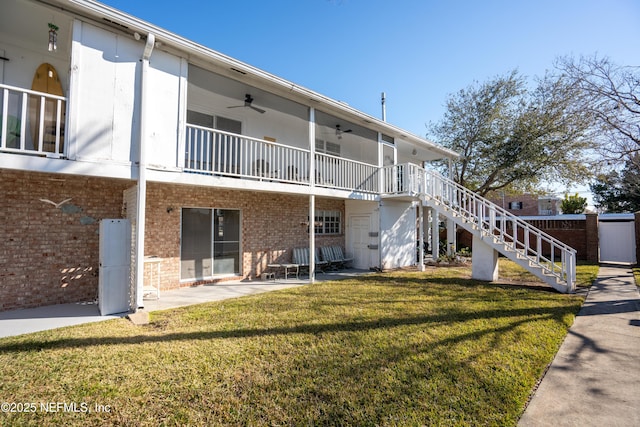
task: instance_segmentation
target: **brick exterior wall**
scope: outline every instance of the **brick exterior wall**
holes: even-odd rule
[[[241,275],[243,279],[251,280],[259,277],[269,263],[280,262],[291,262],[292,247],[308,247],[307,226],[303,224],[308,220],[308,196],[230,190],[215,188],[149,183],[147,189],[147,201],[145,237],[145,254],[161,257],[161,289],[165,290],[185,286],[193,285],[193,282],[180,284],[180,244],[181,208],[186,207],[233,209],[241,209],[242,268]],[[343,199],[325,199],[316,197],[316,210],[337,210],[342,212],[342,234],[328,236],[316,235],[316,246],[345,244],[344,230],[345,212]]]
[[[130,181],[7,171],[3,169],[0,173],[0,193],[4,202],[0,212],[2,248],[0,252],[0,311],[54,304],[96,300],[98,293],[99,221],[104,218],[128,218],[135,206],[135,182]],[[241,209],[242,227],[242,279],[256,279],[271,262],[291,262],[291,248],[308,246],[308,196],[231,190],[190,186],[148,183],[145,240],[145,254],[161,257],[161,290],[193,285],[193,283],[180,283],[180,235],[182,207]],[[316,245],[344,245],[345,207],[343,200],[316,198],[316,209],[342,211],[342,234],[328,236],[316,235]],[[72,200],[58,208],[39,199],[47,199],[57,203],[68,198]],[[145,277],[150,276],[152,265],[145,266]]]
[[[2,202],[0,215],[0,311],[54,304],[96,300],[98,291],[98,269],[99,221],[104,218],[121,218],[122,191],[133,184],[129,181],[0,170],[0,191]],[[58,203],[68,198],[73,199],[58,208],[39,199],[46,199]]]
[[[503,199],[501,195],[494,195],[488,199],[489,200],[516,216],[530,216],[539,215],[538,197],[528,194],[510,195],[506,194]],[[510,203],[515,203],[516,201],[522,204],[521,209],[509,209]]]
[[[580,253],[578,253],[578,259],[585,259],[590,262],[599,263],[599,241],[598,218],[598,214],[586,214],[585,227],[585,234],[586,246],[584,254],[584,258],[581,258]],[[565,243],[573,247],[570,241]]]

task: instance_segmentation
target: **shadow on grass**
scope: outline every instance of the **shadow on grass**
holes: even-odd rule
[[[415,277],[411,278],[387,276],[371,276],[357,279],[366,286],[393,287],[407,289],[425,294],[433,294],[443,298],[442,289],[450,287],[452,291],[462,291],[454,295],[448,295],[449,298],[467,300],[482,301],[487,298],[487,294],[496,291],[506,291],[525,290],[513,295],[519,300],[537,300],[544,294],[554,297],[561,294],[550,286],[543,283],[520,282],[506,279],[493,282],[489,282],[472,279],[433,277]],[[478,294],[477,289],[487,291]],[[473,290],[466,294],[465,290]],[[358,286],[358,282],[352,285]]]
[[[37,351],[56,348],[80,348],[101,345],[137,344],[174,341],[205,340],[262,337],[292,334],[313,334],[317,335],[329,333],[352,332],[390,328],[405,326],[450,324],[472,320],[483,320],[526,317],[521,321],[515,322],[510,328],[533,319],[553,319],[558,322],[563,322],[563,317],[575,311],[570,307],[552,307],[546,308],[533,307],[518,309],[501,309],[465,312],[457,310],[451,310],[432,315],[403,317],[391,317],[365,321],[348,321],[324,324],[303,324],[289,327],[253,328],[174,333],[139,335],[127,337],[66,338],[45,341],[30,341],[0,345],[0,353],[31,351]],[[148,330],[153,331],[153,322]]]

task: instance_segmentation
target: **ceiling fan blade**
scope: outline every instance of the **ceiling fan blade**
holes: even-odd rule
[[[242,105],[229,106],[226,108],[235,108],[248,107],[262,114],[264,114],[266,111],[260,108],[253,106],[252,103],[254,99],[253,98],[250,94],[245,94],[244,104]]]

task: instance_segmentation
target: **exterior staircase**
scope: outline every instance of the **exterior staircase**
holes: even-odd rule
[[[493,203],[434,171],[424,171],[425,175],[424,186],[419,185],[415,188],[421,193],[425,204],[466,230],[499,253],[512,260],[560,292],[571,293],[575,292],[576,262],[576,251],[555,238],[532,226]]]

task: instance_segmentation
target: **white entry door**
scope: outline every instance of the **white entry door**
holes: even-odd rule
[[[627,221],[621,222],[615,221],[600,221],[598,225],[599,229],[600,262],[627,263],[632,264],[636,263],[635,226],[634,221]]]
[[[130,297],[131,281],[130,277],[131,263],[131,228],[130,221],[125,219],[104,219],[100,222],[99,255],[99,283],[98,304],[101,315],[106,315],[130,311]]]
[[[375,265],[371,260],[371,250],[369,247],[370,215],[360,215],[358,216],[351,216],[349,225],[351,246],[350,250],[354,259],[353,263],[353,267],[359,269],[368,269]]]

